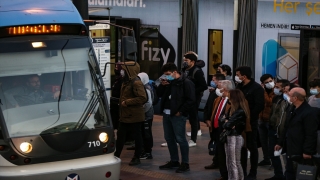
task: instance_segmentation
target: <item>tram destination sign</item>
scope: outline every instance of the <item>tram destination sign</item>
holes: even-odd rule
[[[298,30],[306,28],[310,28],[310,25],[298,24],[291,24],[291,30]]]
[[[261,23],[260,27],[264,29],[288,29],[290,28],[290,24],[278,23]]]

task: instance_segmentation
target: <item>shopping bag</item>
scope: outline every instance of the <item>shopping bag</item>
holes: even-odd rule
[[[298,164],[297,169],[296,179],[299,180],[315,180],[316,176],[317,168],[316,166],[312,166],[308,165]]]

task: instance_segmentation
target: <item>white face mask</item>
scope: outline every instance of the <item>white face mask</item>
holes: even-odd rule
[[[123,69],[120,71],[120,74],[123,78],[125,75],[125,71]]]
[[[290,98],[287,94],[283,94],[283,98],[290,104],[292,104],[292,101],[291,103]]]
[[[267,89],[271,89],[274,88],[275,84],[273,81],[271,82],[270,82],[266,84],[265,85]]]
[[[223,89],[218,89],[217,87],[216,91],[215,91],[217,96],[222,97],[222,93],[220,91]]]
[[[237,76],[235,76],[235,81],[239,83],[242,83],[242,79],[241,81],[240,78]]]
[[[277,95],[281,95],[282,93],[282,91],[281,93],[279,88],[274,88],[274,94]]]

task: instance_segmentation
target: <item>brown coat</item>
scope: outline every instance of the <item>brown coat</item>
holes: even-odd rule
[[[144,104],[147,100],[146,91],[145,91],[143,83],[139,80],[135,80],[140,70],[140,66],[137,62],[133,67],[132,63],[134,62],[126,62],[126,64],[130,64],[131,63],[132,64],[128,66],[122,65],[122,67],[126,72],[126,76],[129,76],[124,78],[124,81],[121,88],[120,101],[120,117],[119,121],[125,123],[132,123],[141,122],[145,120],[145,114],[143,106]],[[124,100],[126,106],[122,106],[121,104]]]
[[[275,95],[273,91],[269,94],[265,91],[264,92],[264,97],[265,103],[263,111],[259,114],[259,119],[265,122],[268,122],[271,114],[272,100]]]

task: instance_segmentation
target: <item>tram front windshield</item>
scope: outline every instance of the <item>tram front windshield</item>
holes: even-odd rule
[[[2,116],[1,121],[3,121],[9,137],[29,136],[67,132],[81,130],[93,129],[106,126],[109,124],[101,96],[103,96],[102,83],[96,71],[100,67],[93,59],[93,52],[88,37],[65,36],[46,36],[42,37],[30,37],[10,38],[0,40],[0,95]]]

